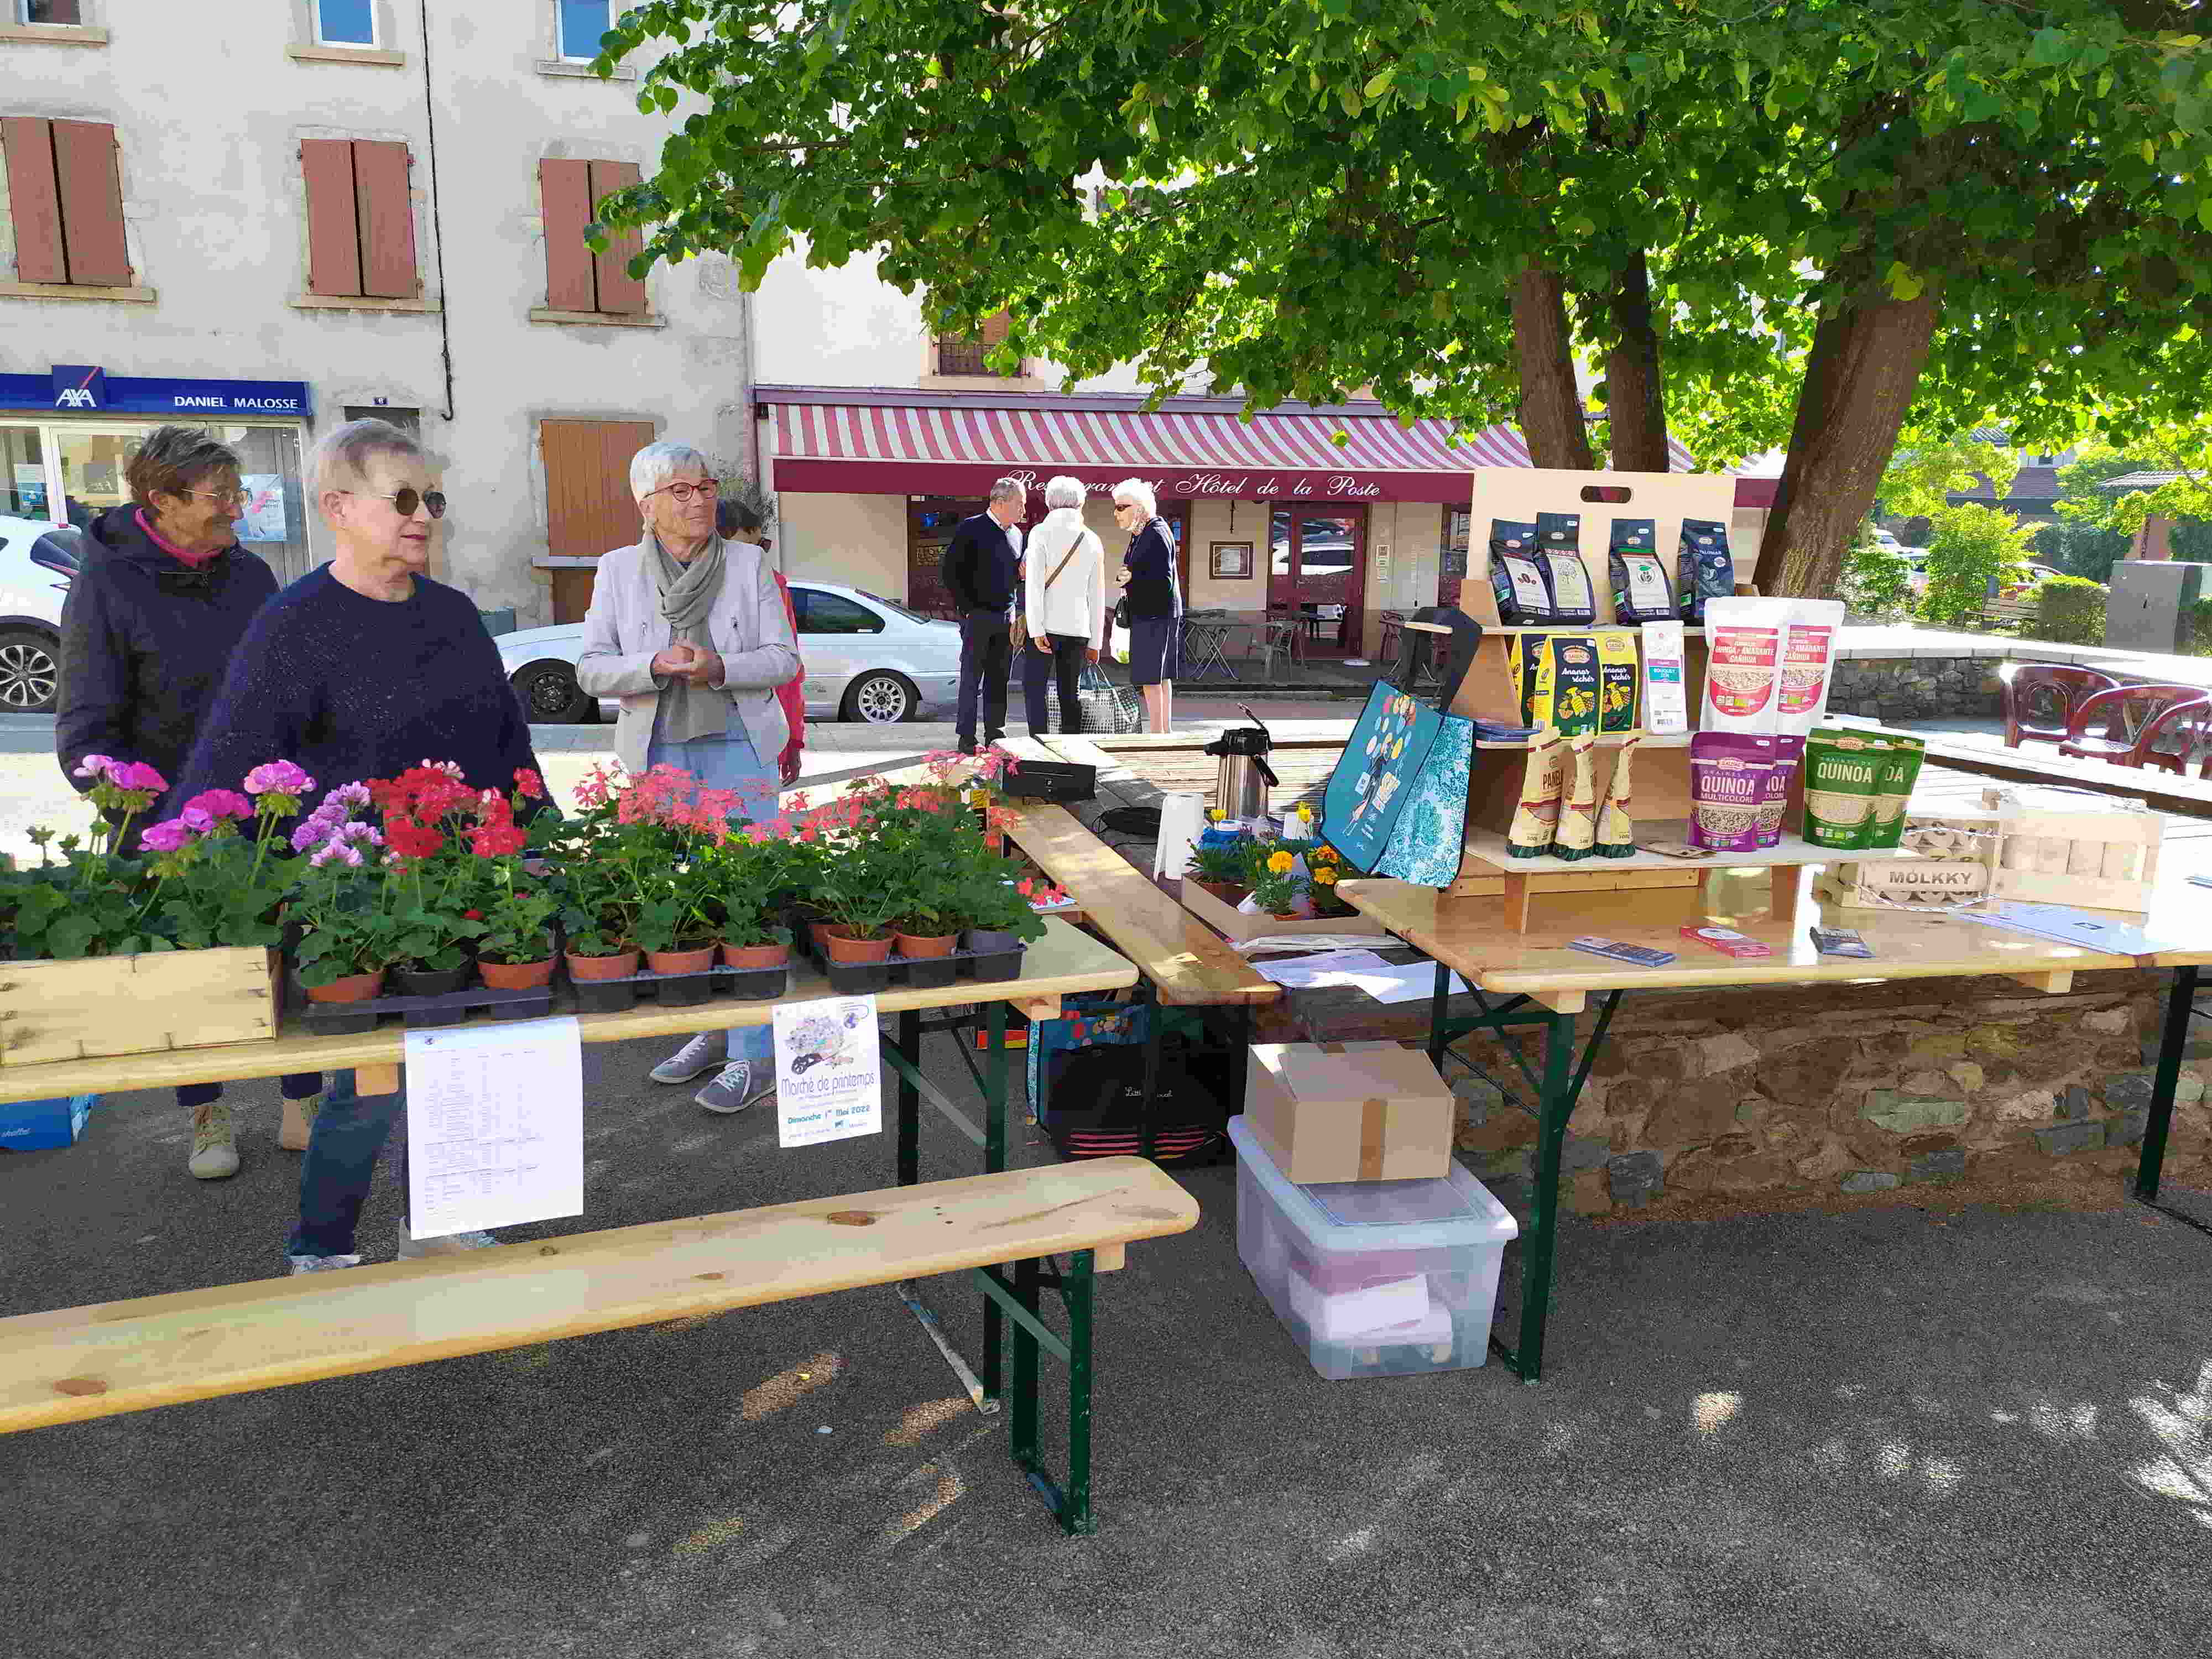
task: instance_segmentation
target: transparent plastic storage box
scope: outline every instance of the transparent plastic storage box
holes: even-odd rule
[[[1273,1308],[1320,1374],[1332,1379],[1420,1373],[1480,1366],[1486,1363],[1504,1247],[1518,1234],[1515,1219],[1469,1171],[1456,1164],[1445,1178],[1296,1185],[1284,1177],[1246,1119],[1239,1115],[1228,1125],[1238,1158],[1237,1235],[1239,1255]]]

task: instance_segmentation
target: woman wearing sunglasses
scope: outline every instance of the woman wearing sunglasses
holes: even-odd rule
[[[82,793],[96,780],[78,769],[88,755],[147,763],[173,782],[177,781],[233,653],[255,614],[278,586],[269,565],[237,545],[233,526],[246,505],[238,457],[200,428],[169,425],[150,433],[124,470],[132,501],[102,513],[84,531],[89,544],[64,606],[56,730],[56,751],[65,776]],[[188,1172],[201,1179],[227,1178],[240,1168],[233,1120],[219,1083],[179,1086],[177,1103],[192,1114]],[[284,1077],[280,1146],[305,1149],[322,1078],[308,1073]],[[166,815],[158,810],[138,819],[136,830]]]
[[[283,590],[259,611],[239,646],[173,800],[216,787],[235,789],[251,769],[272,760],[291,760],[316,779],[314,795],[355,781],[391,777],[426,761],[455,763],[472,788],[511,791],[518,769],[538,770],[526,722],[472,599],[426,575],[434,524],[447,509],[423,452],[412,436],[384,422],[364,419],[339,426],[317,445],[308,465],[309,490],[334,538],[333,560]],[[300,1220],[287,1249],[295,1273],[359,1265],[356,1224],[403,1096],[360,1097],[349,1072],[336,1079],[313,1129],[302,1172]],[[495,1242],[482,1232],[418,1242],[402,1233],[401,1256],[449,1253]]]

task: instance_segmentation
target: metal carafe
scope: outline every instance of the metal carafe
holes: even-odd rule
[[[1247,707],[1239,707],[1253,726],[1224,730],[1204,751],[1218,757],[1213,805],[1225,819],[1252,819],[1267,813],[1270,804],[1269,790],[1279,782],[1266,758],[1272,750],[1272,736]]]

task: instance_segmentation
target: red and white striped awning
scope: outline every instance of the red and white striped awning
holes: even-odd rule
[[[1040,397],[981,402],[945,394],[761,386],[755,394],[771,416],[775,484],[779,489],[977,495],[1001,475],[1024,476],[1033,489],[1058,472],[1103,488],[1133,474],[1152,482],[1163,498],[1321,499],[1465,501],[1470,469],[1533,465],[1519,429],[1503,424],[1465,432],[1454,442],[1450,423],[1423,420],[1407,426],[1383,414],[1314,410],[1262,414],[1247,420],[1218,399],[1172,400],[1160,410],[1143,410],[1133,399]],[[1694,470],[1689,453],[1674,445],[1675,471]]]

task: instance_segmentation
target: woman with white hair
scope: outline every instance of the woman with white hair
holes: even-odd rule
[[[427,760],[455,763],[471,788],[511,792],[520,772],[538,770],[526,722],[474,600],[426,575],[433,528],[447,507],[416,439],[381,420],[341,424],[317,445],[308,462],[308,489],[334,536],[334,558],[268,600],[245,631],[172,800],[183,801],[211,788],[236,789],[250,769],[273,760],[294,762],[325,788],[397,775]],[[338,1073],[313,1125],[301,1170],[300,1217],[286,1250],[295,1273],[359,1266],[356,1229],[382,1148],[401,1110],[404,1093],[361,1097],[351,1072]],[[448,1254],[496,1242],[482,1231],[417,1241],[403,1230],[400,1257]]]
[[[1048,481],[1043,493],[1048,514],[1028,537],[1024,559],[1024,611],[1030,646],[1023,653],[1024,690],[1030,736],[1039,738],[1048,734],[1047,675],[1055,675],[1065,732],[1080,732],[1083,725],[1078,696],[1079,673],[1085,662],[1097,663],[1104,639],[1106,612],[1103,547],[1084,521],[1085,487],[1073,477],[1058,476]]]
[[[1123,585],[1130,635],[1130,679],[1143,693],[1151,732],[1165,733],[1172,730],[1172,682],[1179,673],[1182,601],[1176,574],[1176,548],[1171,529],[1158,514],[1155,493],[1148,483],[1132,477],[1115,485],[1112,492],[1117,525],[1132,537],[1116,580]]]
[[[690,774],[703,788],[739,792],[747,818],[774,817],[780,790],[778,768],[790,731],[776,690],[799,671],[795,636],[775,578],[757,542],[724,539],[717,532],[718,484],[703,454],[689,446],[663,441],[644,447],[632,459],[629,482],[644,523],[640,541],[602,556],[583,632],[576,677],[587,696],[619,697],[623,708],[616,733],[617,757],[633,775],[666,764]],[[762,1025],[701,1034],[652,1071],[654,1080],[676,1085],[718,1073],[695,1098],[708,1111],[732,1114],[774,1097],[773,1029]]]

